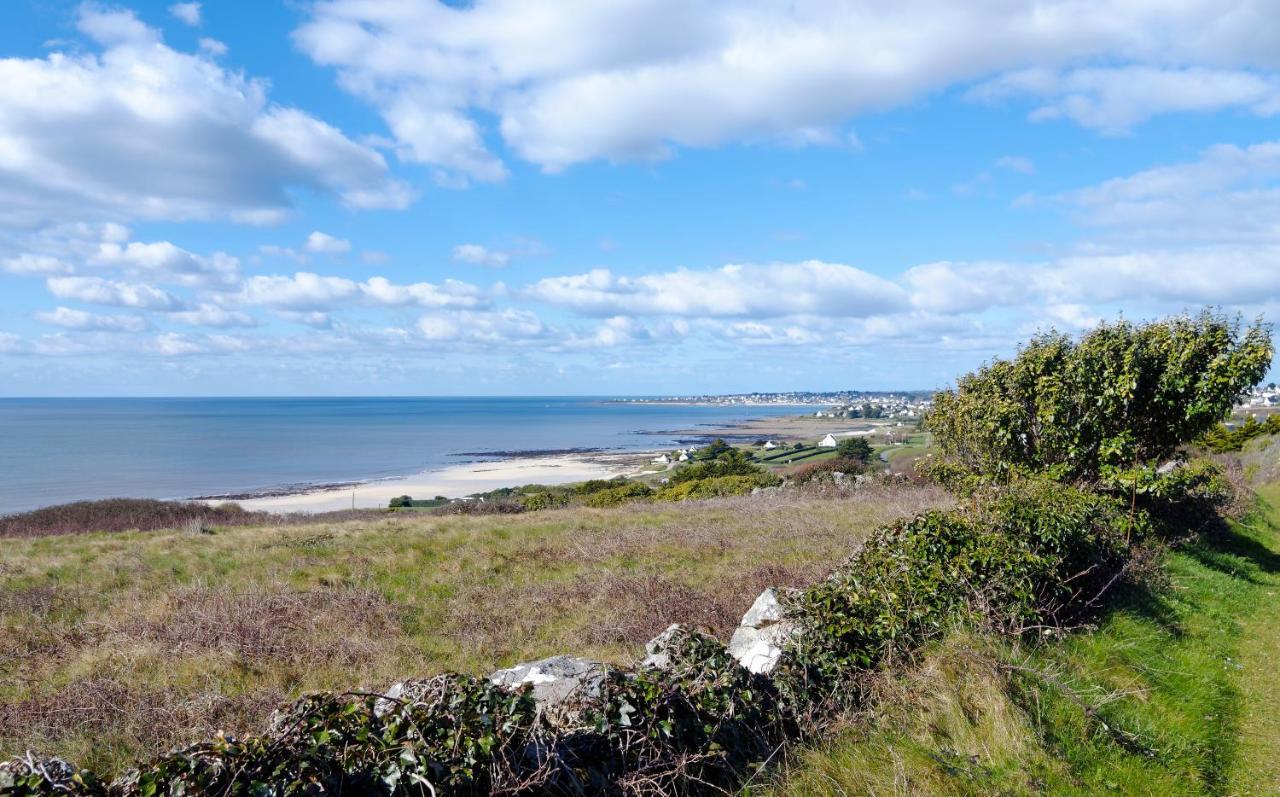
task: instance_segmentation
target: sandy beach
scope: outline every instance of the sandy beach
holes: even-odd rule
[[[235,500],[247,510],[280,513],[315,513],[347,509],[354,508],[386,508],[391,498],[404,495],[426,500],[439,495],[455,498],[495,489],[532,483],[557,484],[634,474],[650,454],[630,452],[626,454],[567,455],[524,457],[492,461],[467,463],[419,473],[400,478],[372,481],[351,486]],[[215,504],[222,501],[208,500]]]

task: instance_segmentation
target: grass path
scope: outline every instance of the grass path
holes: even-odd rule
[[[781,797],[845,797],[849,795],[1118,795],[1176,797],[1256,797],[1280,795],[1280,487],[1264,489],[1262,510],[1248,520],[1171,552],[1164,559],[1167,587],[1129,596],[1096,629],[1042,645],[1014,645],[1002,639],[958,635],[937,646],[915,670],[887,681],[875,721],[850,727],[828,743],[800,751],[770,791]]]
[[[1255,611],[1242,622],[1237,677],[1242,707],[1239,721],[1239,743],[1231,775],[1229,793],[1241,797],[1280,795],[1280,572],[1260,573],[1259,601]],[[1280,526],[1280,486],[1273,486],[1262,493],[1269,506],[1268,519],[1273,527]],[[1267,546],[1276,559],[1280,559],[1280,545],[1272,535]]]

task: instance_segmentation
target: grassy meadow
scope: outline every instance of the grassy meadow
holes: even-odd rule
[[[412,512],[313,524],[222,526],[9,539],[0,548],[0,759],[34,749],[111,773],[127,763],[221,731],[255,731],[279,702],[316,689],[382,688],[399,679],[451,670],[480,674],[520,661],[566,652],[617,662],[634,660],[646,641],[673,621],[699,624],[724,637],[763,587],[807,584],[821,577],[856,548],[867,532],[895,517],[950,502],[936,487],[866,486],[853,493],[792,490],[748,497],[676,504],[644,503],[605,509],[574,508],[505,516],[438,516]]]

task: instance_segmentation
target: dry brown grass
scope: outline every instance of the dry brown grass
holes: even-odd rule
[[[874,486],[853,493],[781,491],[753,497],[671,505],[648,504],[478,517],[400,513],[367,519],[293,526],[219,528],[209,535],[174,531],[130,532],[11,540],[0,551],[0,757],[31,748],[111,771],[130,758],[150,755],[221,729],[242,732],[258,727],[276,702],[315,689],[381,688],[400,678],[457,670],[478,673],[563,651],[614,661],[632,660],[645,641],[673,621],[689,622],[725,635],[764,586],[808,584],[851,553],[870,530],[886,521],[947,500],[937,490],[916,486]]]

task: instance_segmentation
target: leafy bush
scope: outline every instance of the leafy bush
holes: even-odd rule
[[[714,458],[690,463],[674,471],[671,476],[671,482],[677,484],[684,482],[726,476],[742,476],[762,473],[761,469],[752,462],[749,455],[739,449],[727,449]]]
[[[1077,342],[1055,332],[1036,337],[1012,360],[998,360],[959,380],[956,391],[938,393],[925,425],[951,467],[985,481],[1006,481],[1018,472],[1043,473],[1067,481],[1094,481],[1118,476],[1120,471],[1164,460],[1223,420],[1246,391],[1265,375],[1273,352],[1269,326],[1259,323],[1242,331],[1238,323],[1206,312],[1196,317],[1184,317],[1136,326],[1125,321],[1100,325]]]
[[[992,491],[977,507],[962,511],[933,511],[877,530],[860,551],[826,580],[801,593],[795,604],[804,632],[788,655],[785,677],[808,688],[839,683],[857,670],[872,667],[914,648],[960,622],[974,621],[1012,627],[1064,617],[1085,609],[1112,581],[1124,563],[1131,542],[1146,534],[1146,521],[1132,519],[1118,500],[1045,480],[1033,480]]]
[[[797,484],[805,484],[831,480],[831,475],[837,472],[852,475],[864,473],[867,469],[866,462],[862,460],[839,457],[831,459],[799,465],[795,470],[789,473],[791,480]]]
[[[405,496],[392,497],[389,502],[389,508],[394,509],[405,508],[409,508],[413,506],[413,500],[411,496]]]
[[[747,495],[757,488],[776,485],[779,481],[777,477],[767,473],[758,472],[746,475],[713,476],[699,479],[687,480],[672,484],[657,491],[653,497],[658,500],[669,501],[695,500],[742,495]]]
[[[521,496],[520,502],[527,511],[539,511],[568,506],[570,502],[568,494],[563,491],[548,491],[532,492]]]
[[[648,497],[654,492],[651,488],[641,482],[628,482],[588,494],[582,503],[586,506],[593,507],[606,507],[618,505],[629,501]]]

